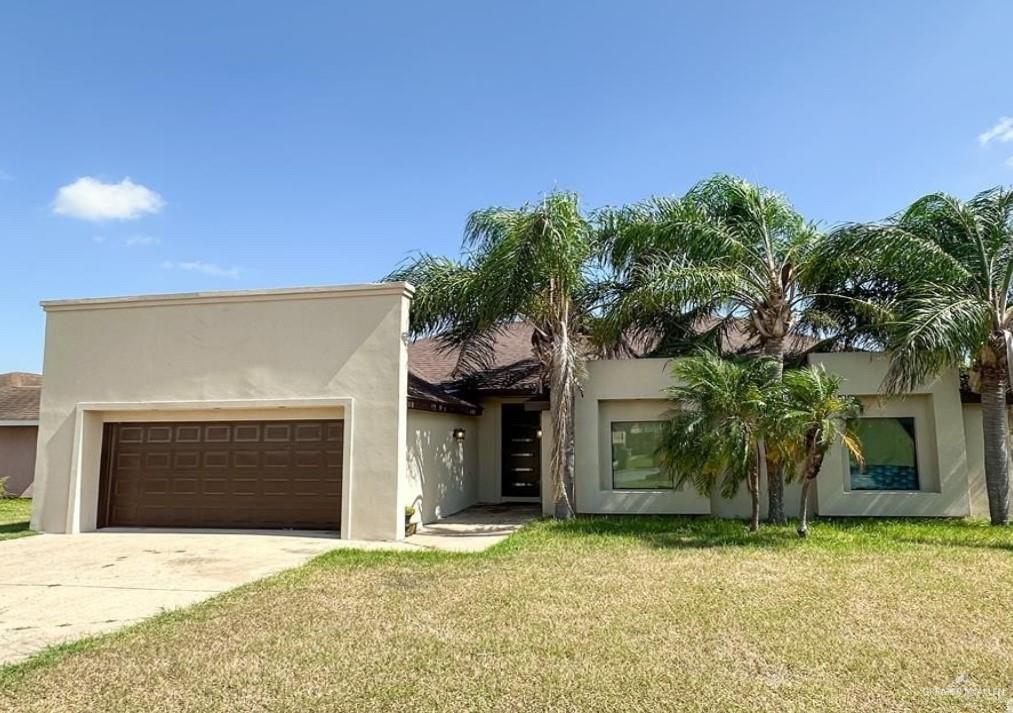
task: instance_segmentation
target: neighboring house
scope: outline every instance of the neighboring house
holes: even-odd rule
[[[34,472],[39,413],[39,402],[41,391],[41,376],[33,373],[12,372],[0,375],[0,478],[6,478],[5,486],[8,494],[20,497],[31,497]]]
[[[47,329],[33,526],[46,532],[76,532],[116,526],[338,529],[345,539],[398,539],[404,535],[404,506],[415,505],[426,523],[477,503],[535,502],[552,511],[548,466],[552,426],[528,327],[520,323],[502,331],[489,364],[465,377],[456,373],[457,358],[430,339],[407,343],[411,285],[390,284],[171,295],[45,302]],[[836,353],[809,357],[846,378],[845,387],[864,401],[865,467],[854,464],[838,449],[829,454],[816,490],[817,512],[826,515],[904,515],[959,516],[985,513],[980,406],[963,402],[957,373],[949,372],[908,397],[881,399],[877,394],[887,363],[880,354]],[[591,360],[577,406],[576,505],[582,513],[693,513],[745,517],[750,507],[745,489],[733,500],[701,496],[687,487],[677,488],[653,466],[654,443],[667,407],[663,390],[672,384],[670,360],[650,358]],[[797,508],[797,491],[788,492],[788,509]]]

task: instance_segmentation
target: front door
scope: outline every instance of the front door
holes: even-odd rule
[[[524,404],[502,404],[502,496],[506,498],[517,497],[539,497],[541,476],[541,452],[540,411],[525,410]]]

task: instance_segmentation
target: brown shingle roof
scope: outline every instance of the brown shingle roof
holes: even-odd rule
[[[480,372],[460,373],[456,372],[459,353],[458,349],[445,350],[438,339],[433,337],[420,339],[408,346],[409,373],[418,381],[446,395],[462,399],[485,395],[530,395],[540,392],[540,367],[532,352],[532,326],[524,323],[513,323],[497,332],[491,360]],[[413,395],[413,383],[409,379],[409,396]]]
[[[455,412],[477,415],[481,412],[481,407],[474,403],[458,396],[443,386],[430,384],[413,374],[409,373],[408,382],[408,407],[425,410]]]
[[[408,346],[409,383],[408,388],[409,398],[424,402],[450,405],[456,401],[474,407],[474,402],[489,395],[531,396],[542,392],[540,366],[533,352],[533,328],[529,323],[515,322],[497,332],[490,362],[481,371],[470,373],[456,373],[459,349],[444,349],[436,337],[419,339]],[[758,339],[746,330],[747,324],[744,320],[734,320],[727,324],[722,336],[722,351],[729,353],[748,353],[758,351]],[[817,343],[816,339],[801,334],[787,337],[785,345],[789,357],[809,350]],[[631,342],[632,353],[624,352],[624,356],[631,358],[656,354],[653,340],[638,335]],[[706,319],[695,328],[703,333],[717,325],[717,319]]]
[[[459,355],[459,349],[445,350],[437,338],[431,337],[418,340],[408,346],[408,358],[410,371],[429,382],[435,384],[459,380],[463,376],[454,373]],[[497,333],[493,358],[487,370],[501,369],[534,360],[532,349],[533,328],[527,323],[511,323]]]
[[[21,372],[13,372],[5,374],[0,374],[0,421],[37,421],[39,417],[39,407],[41,392],[41,375]]]

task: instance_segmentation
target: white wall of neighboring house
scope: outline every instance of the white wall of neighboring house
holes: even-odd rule
[[[6,478],[5,485],[6,492],[16,497],[31,497],[36,455],[36,445],[38,434],[37,421],[0,423],[0,478]]]

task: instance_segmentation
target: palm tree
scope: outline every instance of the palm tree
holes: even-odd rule
[[[745,481],[751,497],[750,532],[759,529],[759,447],[772,403],[772,385],[776,384],[779,368],[776,361],[768,358],[745,360],[724,359],[711,352],[696,356],[679,359],[674,366],[674,374],[682,383],[667,390],[673,409],[663,431],[657,455],[662,468],[673,476],[678,486],[689,481],[701,494],[709,494],[717,484],[723,497],[733,497],[741,483]]]
[[[1009,506],[1007,396],[1013,328],[1013,305],[1010,300],[1013,275],[1013,189],[996,187],[965,202],[944,193],[926,195],[899,214],[882,223],[846,225],[834,232],[826,246],[828,261],[837,270],[840,291],[847,294],[854,285],[889,285],[888,299],[867,300],[872,314],[879,314],[876,325],[881,340],[890,353],[890,364],[883,390],[890,394],[908,391],[948,368],[970,366],[971,383],[981,390],[986,484],[992,525],[1007,525]]]
[[[548,382],[554,436],[550,463],[556,518],[570,518],[574,513],[573,475],[574,469],[574,399],[585,369],[581,336],[597,298],[592,277],[593,259],[596,254],[595,233],[581,211],[577,194],[553,191],[538,202],[515,209],[495,207],[473,212],[468,219],[463,245],[464,259],[458,261],[423,254],[398,268],[385,279],[411,281],[416,287],[411,313],[411,332],[416,335],[437,334],[446,349],[459,349],[458,371],[465,372],[488,362],[497,333],[507,325],[523,320],[534,327],[533,351],[541,363]]]
[[[808,510],[810,489],[821,469],[826,453],[836,443],[842,443],[857,459],[861,459],[861,446],[849,424],[861,414],[861,404],[856,398],[841,393],[842,377],[828,374],[822,366],[787,370],[783,375],[780,391],[780,404],[768,411],[770,421],[765,429],[768,449],[785,465],[789,476],[795,476],[802,482],[798,533],[802,538],[808,535]]]
[[[774,361],[778,379],[783,369],[787,339],[801,330],[813,330],[815,314],[805,310],[812,303],[817,250],[824,236],[800,215],[782,195],[732,176],[717,175],[696,185],[682,198],[655,198],[627,208],[603,211],[599,217],[610,263],[620,284],[604,320],[613,339],[635,334],[655,338],[672,329],[684,330],[702,317],[719,317],[723,325],[744,320],[748,330],[758,341],[761,353]],[[785,523],[782,474],[773,460],[767,459],[770,521]]]

